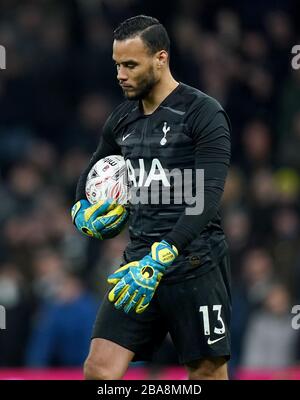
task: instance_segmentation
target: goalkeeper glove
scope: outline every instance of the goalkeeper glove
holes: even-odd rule
[[[177,256],[178,252],[175,246],[171,246],[164,240],[161,242],[156,242],[152,245],[150,253],[141,260],[128,263],[117,270],[108,277],[108,283],[116,285],[109,293],[108,297],[109,301],[114,302],[116,309],[122,309],[127,313],[135,308],[136,313],[141,313],[147,308],[164,273],[167,267],[170,266]]]
[[[114,237],[121,232],[128,219],[128,212],[123,205],[118,205],[114,202],[106,201],[101,201],[93,205],[90,204],[88,200],[79,200],[73,207],[71,211],[72,219],[73,222],[77,228],[79,230],[87,236],[96,238],[101,240]]]

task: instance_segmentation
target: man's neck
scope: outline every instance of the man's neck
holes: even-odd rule
[[[142,100],[142,104],[145,116],[153,113],[170,93],[180,84],[172,77],[171,73],[166,79],[163,79],[157,84],[146,98]]]

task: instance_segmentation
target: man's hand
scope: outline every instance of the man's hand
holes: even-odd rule
[[[116,308],[119,309],[123,308],[126,313],[134,309],[138,313],[142,313],[148,306],[163,275],[167,267],[170,266],[177,256],[178,252],[175,246],[171,246],[165,241],[160,242],[156,242],[152,245],[150,254],[145,256],[142,260],[129,263],[121,267],[108,277],[108,282],[115,285],[108,295],[109,301],[114,302]]]
[[[79,230],[87,236],[96,238],[101,240],[114,237],[119,234],[124,227],[128,219],[128,212],[123,205],[118,205],[114,202],[108,201],[101,201],[93,205],[90,204],[88,200],[79,200],[73,207],[71,213],[73,222],[77,228]]]

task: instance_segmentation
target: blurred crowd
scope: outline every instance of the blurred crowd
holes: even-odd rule
[[[137,0],[38,0],[32,1],[2,0],[0,7],[0,42],[7,50],[7,70],[0,70],[0,217],[1,229],[0,254],[0,303],[7,309],[7,331],[0,331],[0,366],[80,366],[86,356],[94,317],[106,288],[106,275],[119,265],[123,250],[128,240],[126,231],[114,239],[102,242],[81,236],[71,223],[70,209],[73,204],[77,179],[97,146],[104,121],[114,107],[123,100],[116,79],[116,71],[111,59],[112,31],[125,18],[142,13],[158,17],[169,31],[171,39],[171,68],[176,79],[196,87],[219,100],[229,115],[232,125],[232,164],[227,181],[222,204],[224,228],[230,245],[233,278],[232,367],[264,367],[277,368],[300,363],[300,332],[291,328],[291,306],[300,302],[300,220],[299,207],[300,171],[300,70],[293,70],[291,48],[300,41],[299,28],[300,11],[295,0],[240,2],[236,0],[184,0],[157,2]],[[177,363],[173,349],[168,337],[156,359],[157,364]]]

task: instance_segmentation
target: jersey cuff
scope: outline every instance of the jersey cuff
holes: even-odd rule
[[[171,234],[169,234],[165,236],[163,240],[165,240],[168,244],[172,246],[174,245],[176,248],[178,252],[178,254],[180,254],[182,250],[181,244],[175,239],[173,237]]]

